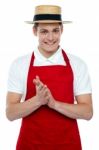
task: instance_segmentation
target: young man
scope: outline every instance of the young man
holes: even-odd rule
[[[16,150],[78,150],[82,150],[81,145],[79,133],[76,119],[81,119],[90,120],[92,116],[93,112],[92,107],[92,102],[90,81],[87,68],[84,62],[77,57],[66,53],[59,45],[62,32],[63,32],[63,23],[68,23],[68,21],[63,22],[61,19],[61,8],[58,6],[46,5],[36,6],[35,12],[34,21],[28,23],[34,24],[33,29],[34,35],[38,37],[38,48],[34,50],[32,54],[19,58],[15,60],[11,67],[9,75],[8,84],[7,102],[6,113],[8,119],[12,121],[16,119],[23,118],[19,136],[16,148]],[[20,102],[23,96],[24,101]]]

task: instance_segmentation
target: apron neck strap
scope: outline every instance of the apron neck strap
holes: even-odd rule
[[[69,60],[67,55],[65,51],[62,49],[62,53],[65,61],[68,66],[69,64]]]

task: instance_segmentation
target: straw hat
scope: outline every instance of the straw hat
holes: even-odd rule
[[[56,23],[60,22],[65,23],[71,23],[71,21],[62,21],[61,16],[61,7],[60,6],[52,5],[40,5],[35,7],[35,12],[34,16],[33,21],[27,21],[25,22],[29,24],[40,23]]]

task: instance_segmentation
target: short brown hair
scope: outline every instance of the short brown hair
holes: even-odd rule
[[[37,29],[37,28],[39,24],[40,23],[34,23],[33,27],[36,29]],[[63,25],[62,22],[59,22],[59,25]]]

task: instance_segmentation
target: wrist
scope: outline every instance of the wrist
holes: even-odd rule
[[[39,106],[41,106],[41,102],[38,100],[37,96],[34,96],[32,99],[35,106],[41,107]]]
[[[57,101],[56,100],[50,101],[49,99],[48,105],[51,109],[55,109],[55,106]]]
[[[54,105],[54,109],[57,110],[58,104],[59,106],[58,101],[55,101]]]

